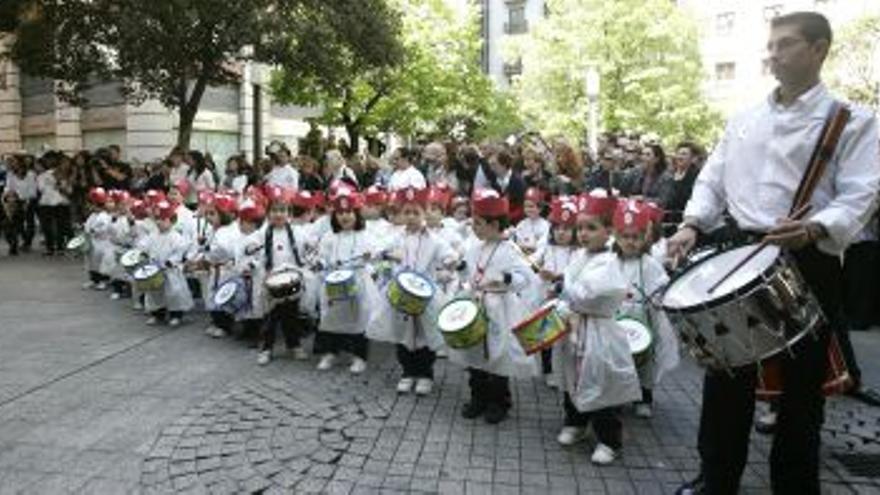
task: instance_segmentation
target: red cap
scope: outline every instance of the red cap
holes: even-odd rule
[[[212,191],[208,190],[203,190],[198,193],[198,200],[199,204],[204,205],[212,205],[215,199],[215,195]]]
[[[427,203],[429,194],[429,190],[426,188],[417,189],[412,186],[397,190],[394,193],[394,202],[400,205],[407,204],[415,204],[424,207]]]
[[[153,206],[166,199],[164,192],[157,190],[148,190],[145,194],[145,199],[149,205],[153,205]]]
[[[617,198],[613,196],[608,196],[604,189],[595,189],[589,193],[581,194],[578,198],[578,213],[586,214],[592,216],[606,216],[611,217],[614,213],[617,202]]]
[[[126,202],[130,199],[130,195],[127,191],[114,189],[108,193],[110,199],[115,203],[122,203]]]
[[[239,206],[238,211],[238,215],[241,220],[257,223],[263,219],[265,215],[265,209],[257,202],[252,199],[245,199]]]
[[[168,201],[164,199],[155,204],[156,215],[158,219],[167,220],[173,219],[176,214],[177,205]]]
[[[266,196],[271,204],[280,203],[287,204],[284,188],[276,185],[269,185],[265,190]]]
[[[184,177],[182,177],[176,181],[173,186],[175,188],[179,191],[182,196],[186,197],[189,193],[191,189],[191,185],[188,179]]]
[[[104,188],[100,187],[93,187],[89,192],[88,197],[91,202],[95,204],[102,205],[108,200],[108,195]]]
[[[250,199],[265,210],[268,205],[268,199],[263,193],[262,189],[253,186],[249,186],[244,192],[243,197],[246,199]]]
[[[544,198],[544,193],[539,189],[535,187],[532,187],[527,189],[524,200],[536,203],[540,203]]]
[[[388,202],[389,196],[385,190],[379,186],[374,185],[364,190],[364,196],[366,205],[371,206],[384,206]]]
[[[338,211],[348,211],[354,209],[360,209],[363,205],[363,197],[360,193],[348,188],[339,188],[333,202],[334,209]]]
[[[336,197],[341,194],[354,192],[355,190],[350,184],[339,180],[338,180],[329,185],[328,192],[328,199],[331,203],[335,203]]]
[[[324,208],[326,201],[326,197],[323,191],[315,191],[312,193],[313,197],[313,207],[318,208]]]
[[[655,224],[662,223],[665,216],[665,210],[656,203],[651,201],[645,203],[644,207],[647,209],[651,218],[651,222]]]
[[[231,214],[235,214],[237,210],[237,203],[235,198],[230,195],[226,194],[217,194],[214,199],[215,206],[219,212],[224,213]]]
[[[444,184],[439,184],[430,188],[429,191],[427,200],[429,204],[437,205],[445,209],[448,207],[452,194],[452,190]]]
[[[149,208],[147,202],[139,199],[135,199],[131,204],[130,211],[135,218],[140,220],[146,218],[149,214]]]
[[[308,210],[315,207],[318,199],[315,194],[307,190],[297,190],[291,201],[291,204],[296,207]]]
[[[472,208],[474,216],[485,217],[498,217],[507,216],[509,212],[509,204],[508,200],[493,189],[475,189],[472,195]]]
[[[645,232],[651,223],[653,214],[650,209],[646,208],[644,203],[637,200],[628,199],[619,201],[614,212],[613,223],[615,230],[620,231],[632,231]]]
[[[549,220],[553,225],[574,225],[576,220],[578,209],[575,197],[569,196],[561,196],[554,198],[551,202]]]

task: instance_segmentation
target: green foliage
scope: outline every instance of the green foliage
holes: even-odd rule
[[[383,0],[361,0],[354,2],[339,0],[65,0],[39,3],[38,13],[23,19],[16,29],[17,38],[12,50],[12,58],[28,73],[67,82],[60,87],[61,96],[76,103],[82,103],[81,92],[94,80],[119,80],[124,82],[127,95],[136,102],[151,97],[180,112],[179,144],[187,147],[194,118],[206,86],[237,83],[241,77],[242,62],[248,60],[270,63],[284,63],[303,77],[319,77],[322,71],[339,63],[338,58],[356,58],[365,66],[385,64],[397,54],[395,20]]]
[[[833,44],[827,70],[829,85],[840,94],[852,101],[880,111],[880,15],[859,18],[843,28],[837,36]]]
[[[527,125],[543,132],[578,139],[584,137],[588,104],[585,86],[586,68],[593,65],[601,75],[600,108],[602,126],[606,129],[623,129],[655,132],[669,140],[687,137],[708,141],[716,136],[721,124],[721,117],[705,103],[700,90],[703,74],[698,46],[697,30],[693,21],[667,0],[548,0],[549,15],[526,35],[513,40],[506,48],[510,60],[521,56],[524,71],[514,85]]]
[[[495,90],[490,81],[482,74],[478,63],[481,40],[475,10],[470,8],[463,12],[453,9],[443,0],[389,0],[390,6],[400,13],[402,55],[398,64],[375,68],[363,67],[358,59],[348,59],[321,78],[303,78],[288,66],[276,72],[272,86],[275,98],[283,102],[323,106],[322,123],[345,127],[354,146],[361,135],[373,136],[380,132],[395,132],[405,135],[424,134],[447,134],[454,129],[484,120],[497,104]]]

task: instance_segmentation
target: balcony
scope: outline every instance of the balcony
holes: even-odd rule
[[[505,22],[504,27],[504,33],[510,35],[524,34],[528,32],[528,21],[526,20],[515,22]]]
[[[522,60],[518,60],[514,62],[505,62],[503,65],[503,71],[506,77],[510,77],[522,74]]]

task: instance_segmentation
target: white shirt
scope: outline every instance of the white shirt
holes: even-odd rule
[[[199,191],[206,190],[214,191],[216,188],[216,184],[214,178],[213,172],[209,169],[206,168],[193,182],[193,184],[195,191]]]
[[[822,83],[800,96],[790,107],[783,107],[775,101],[775,93],[756,107],[735,116],[729,121],[721,141],[707,161],[696,181],[691,198],[685,209],[685,219],[705,231],[718,225],[726,208],[743,230],[767,231],[788,215],[793,199],[834,99]],[[826,253],[835,255],[841,253],[863,226],[873,211],[880,181],[880,149],[878,145],[878,125],[873,115],[862,109],[852,108],[852,115],[843,132],[835,152],[812,198],[812,209],[807,219],[818,222],[828,230],[829,238],[820,241],[817,246]]]
[[[422,189],[428,186],[423,175],[418,169],[411,165],[411,166],[401,170],[395,170],[390,177],[388,185],[388,190],[393,191],[403,189],[410,187],[417,189]]]
[[[27,200],[34,199],[37,195],[37,186],[36,175],[32,170],[28,170],[23,178],[18,177],[15,173],[10,173],[7,175],[6,192],[15,192],[19,200]]]
[[[178,166],[170,169],[169,174],[169,182],[172,184],[176,184],[180,179],[184,179],[188,176],[189,172],[189,165],[183,162],[181,162]]]
[[[36,181],[37,187],[40,192],[39,204],[42,206],[56,206],[69,203],[68,199],[59,191],[56,177],[53,170],[46,170],[39,175]]]
[[[280,166],[275,166],[266,176],[266,181],[268,184],[282,187],[291,187],[295,189],[298,188],[299,175],[298,171],[289,164],[285,164]]]

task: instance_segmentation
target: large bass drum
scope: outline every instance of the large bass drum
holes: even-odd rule
[[[753,244],[704,255],[676,275],[662,294],[660,305],[676,325],[682,342],[703,365],[717,369],[729,369],[761,362],[783,351],[794,352],[793,346],[804,337],[823,325],[826,320],[817,300],[790,258],[774,246],[767,246],[712,292],[708,290],[731,269],[748,256],[758,246]]]

